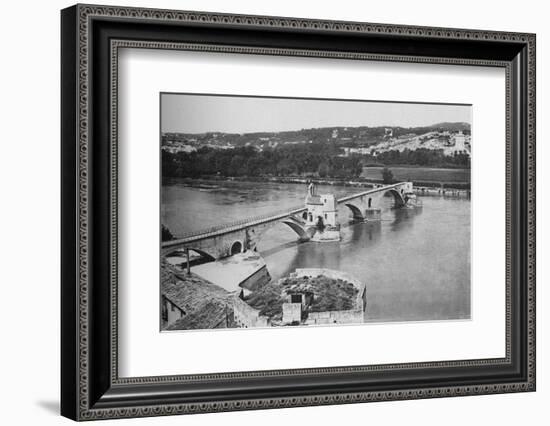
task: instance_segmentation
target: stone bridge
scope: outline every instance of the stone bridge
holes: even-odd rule
[[[172,240],[163,242],[161,246],[161,254],[164,256],[177,250],[188,248],[210,259],[215,260],[230,256],[250,249],[254,250],[265,232],[277,223],[283,223],[290,227],[297,234],[300,241],[308,241],[312,234],[304,225],[302,214],[307,211],[306,207],[300,207],[295,209],[289,210],[266,216],[244,220],[234,223],[211,228]],[[370,211],[378,209],[381,205],[381,200],[387,192],[394,197],[396,207],[402,207],[406,205],[408,200],[408,194],[412,193],[413,187],[412,182],[402,182],[395,184],[382,186],[338,199],[336,203],[346,205],[351,211],[355,219],[362,219],[368,216]]]
[[[387,194],[392,195],[395,203],[394,207],[399,208],[404,207],[407,203],[409,199],[409,195],[413,192],[413,187],[412,182],[404,182],[395,184],[383,186],[366,191],[361,193],[355,194],[338,199],[338,204],[345,204],[352,212],[354,219],[363,219],[369,217],[371,212],[379,210],[382,204],[381,199]]]

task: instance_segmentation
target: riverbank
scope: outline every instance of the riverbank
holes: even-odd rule
[[[449,168],[405,165],[396,165],[392,166],[369,166],[363,167],[361,177],[368,179],[377,179],[379,180],[383,178],[383,170],[386,168],[392,172],[394,179],[402,181],[428,182],[437,184],[462,185],[469,184],[471,180],[471,170],[468,168]]]
[[[231,182],[272,183],[293,184],[306,185],[312,182],[318,185],[352,187],[371,189],[389,183],[384,183],[382,179],[343,179],[308,177],[288,176],[238,177],[210,176],[201,178],[168,178],[162,183],[168,185],[172,183],[186,183],[190,186],[206,191],[216,190],[221,186],[216,183]],[[465,189],[465,184],[461,183],[417,182],[413,181],[414,191],[415,195],[434,196],[442,196],[466,198],[470,198],[470,192],[469,183]]]

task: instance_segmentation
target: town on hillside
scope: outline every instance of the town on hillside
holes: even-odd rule
[[[441,123],[425,127],[331,127],[290,131],[236,134],[213,132],[198,134],[162,133],[162,158],[163,178],[275,178],[280,179],[292,177],[317,179],[362,180],[375,183],[379,182],[390,183],[394,180],[413,180],[416,186],[440,186],[444,184],[449,188],[469,190],[472,141],[470,124],[458,122],[454,123]],[[421,167],[445,169],[444,173],[427,170]],[[382,169],[391,167],[393,175]],[[400,168],[416,167],[414,171]]]
[[[471,143],[470,125],[466,123],[440,123],[425,127],[404,128],[400,127],[330,127],[292,131],[237,134],[218,132],[211,132],[199,134],[173,133],[162,133],[162,149],[168,153],[191,152],[204,148],[224,150],[230,150],[242,147],[251,147],[260,152],[266,150],[280,148],[284,146],[330,142],[341,149],[341,155],[361,154],[374,156],[392,150],[402,151],[406,149],[411,150],[421,149],[442,150],[445,155],[452,155],[456,152],[470,155]]]

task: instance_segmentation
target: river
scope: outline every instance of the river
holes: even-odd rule
[[[366,284],[367,306],[365,321],[370,322],[470,319],[470,200],[430,196],[420,198],[423,203],[423,209],[392,209],[393,197],[383,197],[382,221],[370,223],[354,223],[346,206],[339,207],[338,215],[341,226],[341,241],[330,243],[296,243],[296,234],[284,224],[278,224],[265,233],[258,247],[273,279],[284,277],[297,268],[320,267],[341,270],[353,275]],[[251,217],[260,216],[302,205],[306,194],[306,185],[274,183],[207,181],[196,182],[171,180],[162,186],[161,221],[176,236]],[[318,186],[318,193],[333,193],[338,197],[359,192],[365,189],[340,186]]]

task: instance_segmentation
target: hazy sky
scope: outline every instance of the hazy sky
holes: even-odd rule
[[[296,99],[174,94],[161,94],[161,132],[199,133],[210,132],[243,133],[294,130],[323,127],[344,126],[354,127],[359,126],[396,126],[409,127],[429,125],[441,122],[466,122],[471,124],[471,105],[424,104],[385,102],[308,100]]]

